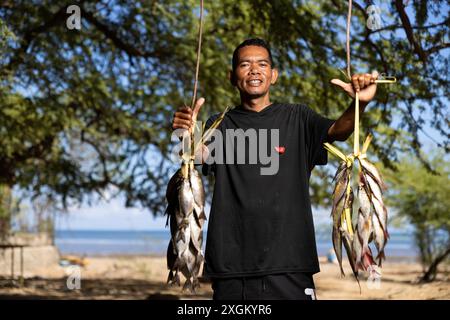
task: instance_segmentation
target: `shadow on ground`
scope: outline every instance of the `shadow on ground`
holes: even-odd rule
[[[81,283],[81,289],[69,290],[66,282],[68,278],[52,279],[47,279],[36,277],[24,280],[23,286],[20,286],[18,282],[9,280],[5,278],[0,278],[0,299],[129,299],[152,300],[204,299],[211,299],[211,294],[208,283],[202,283],[200,288],[195,295],[188,292],[182,292],[181,288],[176,286],[172,287],[159,282],[136,279],[83,279]]]

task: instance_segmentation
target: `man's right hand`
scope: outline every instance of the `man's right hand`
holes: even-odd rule
[[[196,103],[193,110],[189,107],[185,106],[181,107],[175,112],[172,123],[172,130],[182,129],[182,132],[179,136],[180,140],[188,130],[193,130],[195,122],[196,122],[198,113],[206,100],[203,98],[199,98]],[[195,160],[196,163],[204,163],[204,159],[206,159],[209,155],[209,151],[207,147],[202,143],[198,151],[197,149]]]
[[[204,98],[199,98],[196,103],[193,110],[186,106],[181,107],[175,112],[172,123],[172,130],[178,129],[182,129],[189,130],[194,127],[195,121],[196,123],[198,113],[203,104],[204,104],[205,100]]]

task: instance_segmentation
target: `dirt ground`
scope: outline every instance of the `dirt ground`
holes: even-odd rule
[[[167,274],[165,257],[152,257],[132,256],[130,257],[87,257],[85,266],[79,269],[81,277],[81,288],[70,290],[67,285],[68,279],[71,284],[77,286],[75,281],[70,282],[69,273],[74,272],[74,268],[57,266],[25,274],[24,286],[20,286],[18,281],[11,282],[6,275],[0,279],[0,298],[43,299],[211,299],[212,291],[209,283],[203,281],[196,295],[181,291],[180,287],[171,287],[166,284]],[[421,267],[418,263],[396,262],[386,262],[383,266],[380,282],[361,278],[361,294],[357,284],[352,276],[348,265],[343,265],[348,275],[344,278],[340,278],[338,265],[327,263],[325,258],[320,258],[321,272],[315,275],[316,291],[318,299],[404,299],[408,300],[439,299],[450,299],[450,266],[441,267],[437,280],[431,283],[419,284],[417,280],[421,272]]]

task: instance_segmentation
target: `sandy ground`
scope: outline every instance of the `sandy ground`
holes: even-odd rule
[[[165,257],[150,257],[133,256],[129,257],[90,257],[86,259],[87,264],[81,268],[81,289],[69,290],[67,284],[69,268],[57,266],[48,269],[25,273],[25,280],[23,286],[19,285],[18,281],[12,282],[8,280],[6,275],[0,278],[0,298],[53,299],[211,299],[212,295],[211,285],[207,282],[202,282],[201,286],[196,295],[182,292],[180,287],[171,287],[166,284],[167,274]],[[383,267],[380,283],[361,279],[361,295],[358,286],[350,273],[344,278],[340,278],[338,266],[327,262],[325,258],[320,258],[321,272],[315,275],[316,291],[318,299],[450,299],[450,266],[443,266],[436,282],[424,284],[416,283],[421,271],[420,265],[416,263],[396,262],[386,262]],[[348,265],[343,265],[346,272],[350,270]]]

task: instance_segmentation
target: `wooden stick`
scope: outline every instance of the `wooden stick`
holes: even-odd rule
[[[395,77],[394,80],[389,80],[385,79],[375,80],[375,83],[395,83],[396,81]]]

